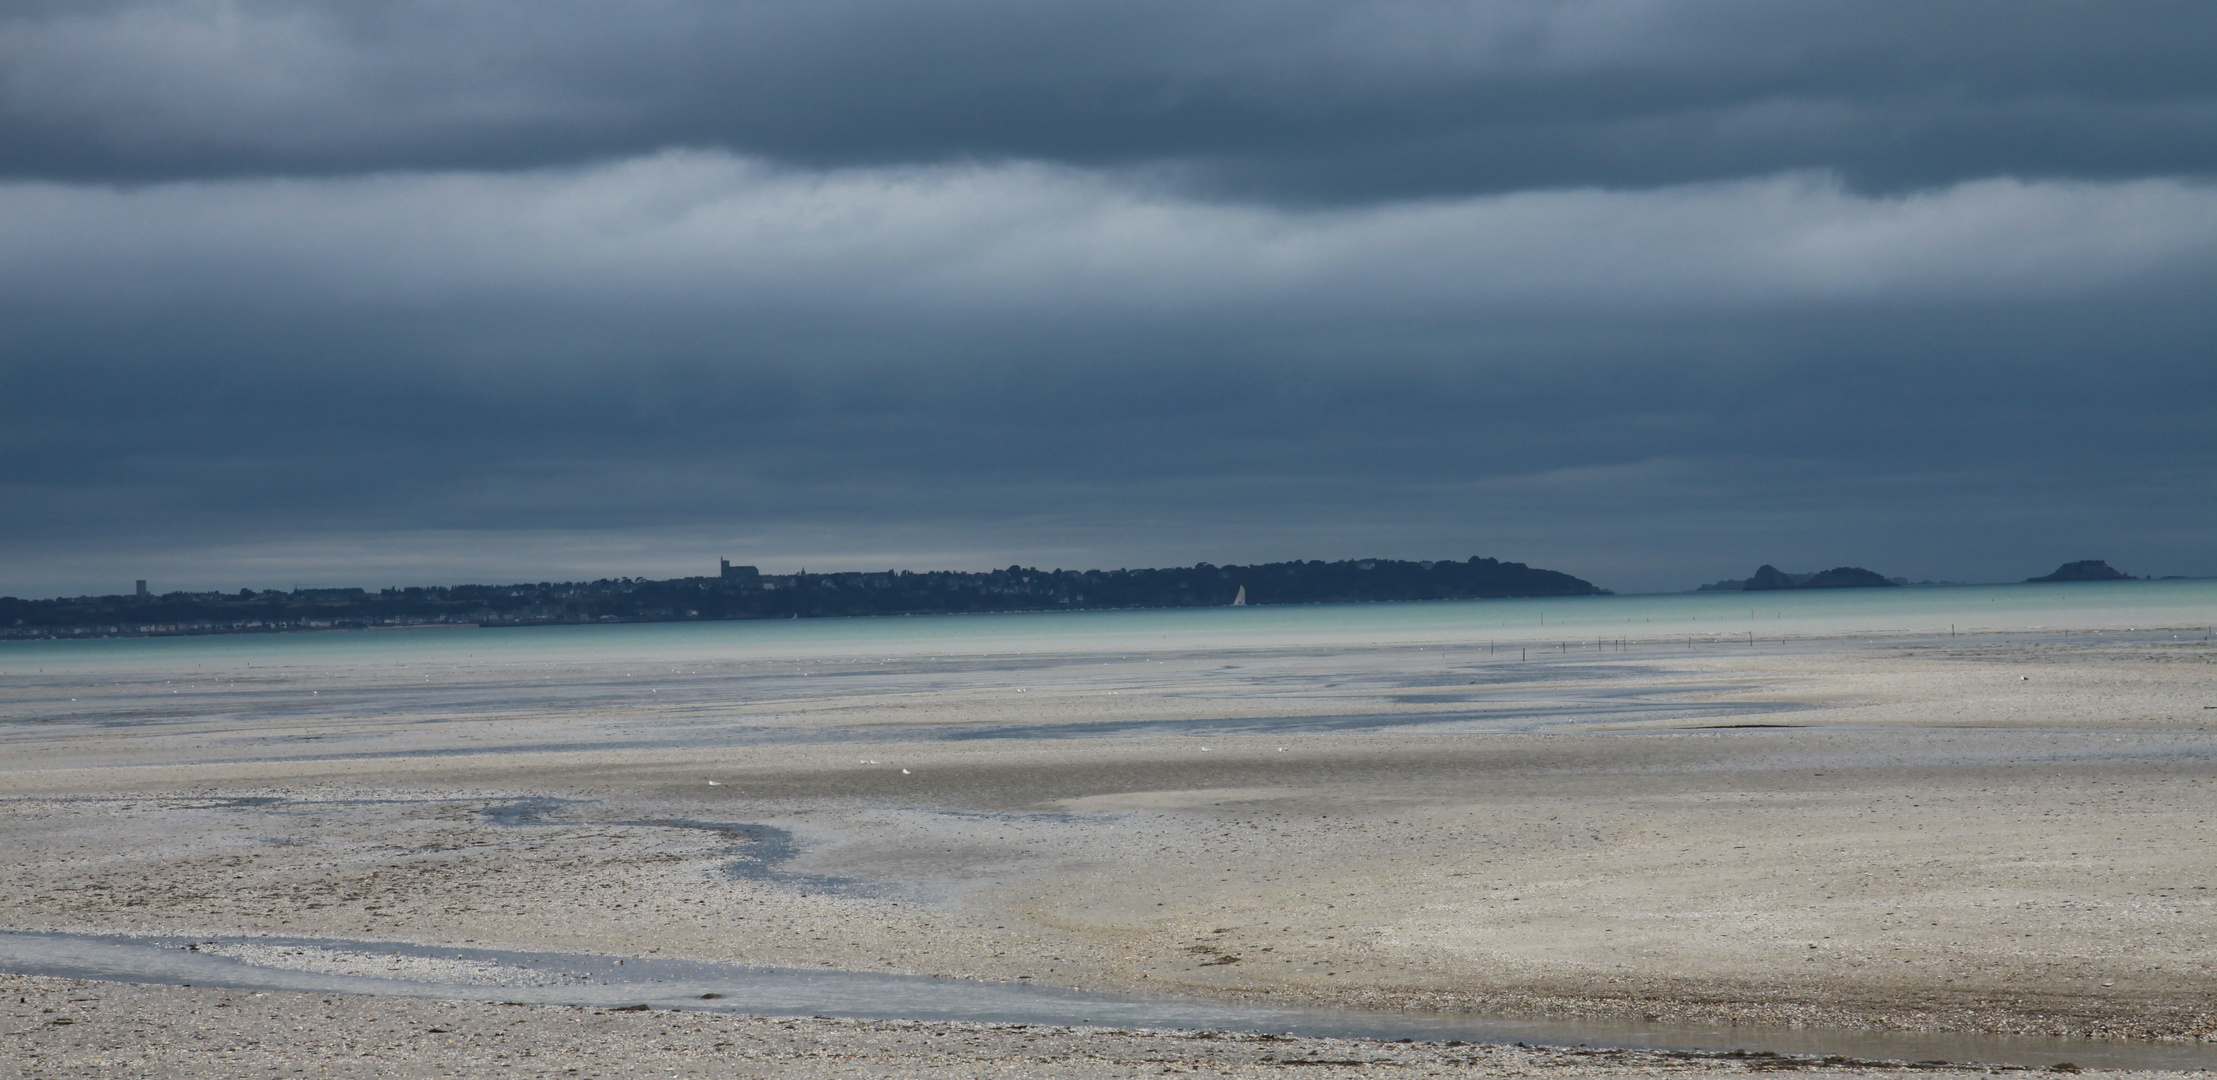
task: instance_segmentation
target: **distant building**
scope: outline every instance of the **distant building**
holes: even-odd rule
[[[750,565],[735,566],[728,561],[720,559],[720,578],[727,581],[736,581],[752,584],[758,584],[761,576],[757,567]]]
[[[136,583],[135,594],[137,598],[144,599],[149,597],[148,583],[146,579],[136,579]]]

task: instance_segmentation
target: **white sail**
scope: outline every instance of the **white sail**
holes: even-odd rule
[[[1232,606],[1246,606],[1245,591],[1244,586],[1240,586],[1237,594],[1232,602]]]

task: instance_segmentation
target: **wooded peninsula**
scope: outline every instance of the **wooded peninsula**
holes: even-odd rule
[[[0,597],[0,639],[265,632],[431,625],[497,626],[1220,606],[1240,601],[1250,605],[1604,595],[1609,591],[1565,573],[1475,556],[1463,561],[1340,560],[1151,569],[1047,570],[1017,566],[983,572],[905,571],[768,574],[726,563],[718,575],[660,580],[623,578],[561,583],[274,590],[65,597],[37,600]]]

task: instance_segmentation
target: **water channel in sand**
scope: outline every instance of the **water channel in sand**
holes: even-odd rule
[[[758,968],[680,960],[508,951],[333,939],[131,937],[0,931],[0,970],[23,974],[168,985],[624,1008],[682,1009],[750,1014],[1284,1033],[1299,1036],[1638,1048],[1717,1052],[1737,1050],[1878,1060],[2048,1066],[2067,1061],[2082,1067],[2184,1071],[2217,1067],[2217,1045],[2007,1036],[1983,1036],[1731,1026],[1681,1026],[1617,1022],[1520,1020],[1480,1016],[1290,1009],[1116,997],[1026,984],[848,971]]]

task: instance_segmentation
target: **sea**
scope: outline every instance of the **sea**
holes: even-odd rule
[[[2217,578],[2147,581],[2018,584],[1299,605],[478,628],[455,627],[0,642],[0,676],[38,671],[376,667],[431,663],[557,663],[577,661],[858,660],[1410,645],[1463,650],[1556,650],[1865,639],[2018,636],[2052,641],[2133,635],[2160,640],[2204,639],[2217,624]]]

